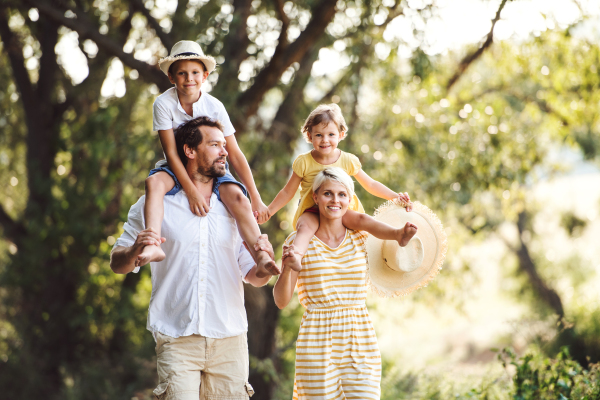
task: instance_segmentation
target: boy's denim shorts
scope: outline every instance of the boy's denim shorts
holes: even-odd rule
[[[228,163],[226,163],[226,174],[221,177],[215,178],[213,185],[213,191],[217,196],[218,200],[221,200],[219,190],[220,185],[224,183],[234,183],[238,185],[241,189],[244,195],[248,197],[248,192],[244,185],[240,182],[236,180],[230,172]],[[161,160],[155,164],[155,168],[151,170],[148,176],[152,176],[154,174],[158,172],[163,171],[167,173],[173,178],[175,185],[166,195],[174,195],[181,191],[182,187],[180,183],[174,173],[168,165],[166,160]]]

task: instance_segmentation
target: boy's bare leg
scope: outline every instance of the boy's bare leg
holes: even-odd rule
[[[258,224],[254,217],[250,202],[237,184],[231,183],[225,183],[220,185],[219,189],[221,200],[225,205],[232,216],[236,220],[239,232],[253,258],[257,262],[258,271],[266,272],[271,275],[278,275],[280,271],[278,266],[268,253],[262,250],[256,251],[255,246],[261,234]]]
[[[372,217],[366,214],[360,213],[354,211],[348,210],[342,219],[342,223],[348,228],[354,230],[364,230],[376,237],[383,240],[396,240],[401,247],[406,246],[410,240],[417,232],[417,227],[408,221],[403,228],[395,228],[385,223],[376,220]]]
[[[173,188],[174,182],[171,176],[165,172],[157,172],[145,180],[146,196],[144,210],[145,225],[146,229],[152,229],[160,238],[164,209],[163,199],[166,193]],[[146,265],[150,262],[155,262],[164,260],[165,254],[160,246],[150,245],[144,247],[143,252],[137,257],[136,266]]]

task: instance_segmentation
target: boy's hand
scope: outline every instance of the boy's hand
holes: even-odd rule
[[[398,196],[396,199],[398,202],[406,204],[406,211],[408,212],[412,211],[412,203],[409,196],[407,192],[402,193],[401,191],[399,194],[398,192]]]
[[[259,199],[260,200],[252,201],[252,203],[251,203],[254,216],[259,224],[262,224],[266,222],[270,219],[270,214],[267,206]]]
[[[200,195],[200,194],[196,189],[190,193],[186,193],[192,213],[198,216],[206,216],[209,211],[209,206],[206,202],[204,197]]]

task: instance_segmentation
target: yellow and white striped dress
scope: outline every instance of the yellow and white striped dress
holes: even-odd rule
[[[293,400],[317,399],[321,400],[338,399],[380,399],[381,359],[376,337],[365,303],[367,266],[365,244],[367,234],[361,231],[346,230],[345,238],[337,248],[331,248],[314,235],[311,241],[308,250],[302,260],[302,269],[298,278],[298,294],[300,302],[306,309],[301,322],[296,349],[296,368]],[[293,243],[295,232],[286,239],[286,244]]]

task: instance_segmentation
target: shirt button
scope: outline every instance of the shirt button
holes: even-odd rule
[[[201,294],[198,296],[201,298],[204,296]]]

